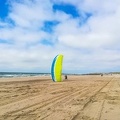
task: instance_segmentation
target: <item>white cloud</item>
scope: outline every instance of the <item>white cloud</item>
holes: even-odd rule
[[[22,3],[18,3],[16,2],[12,3],[11,14],[10,12],[9,16],[14,22],[15,20],[16,25],[20,26],[21,27],[28,27],[32,29],[35,27],[39,28],[42,24],[43,21],[44,23],[44,20],[52,20],[53,18],[52,7],[52,3],[51,3],[48,1],[39,1],[35,0],[37,1],[25,1]]]
[[[83,19],[79,18],[73,18],[69,15],[63,12],[59,11],[55,13],[53,12],[52,7],[54,3],[49,0],[37,0],[33,1],[25,0],[22,2],[11,1],[11,6],[9,14],[7,18],[8,19],[12,20],[13,23],[5,21],[6,22],[0,21],[0,36],[0,40],[5,40],[9,44],[0,42],[0,71],[5,70],[5,71],[10,70],[27,71],[50,72],[50,68],[53,57],[60,53],[65,55],[64,56],[63,71],[66,72],[74,72],[72,73],[79,72],[77,73],[87,72],[112,71],[119,70],[120,64],[120,51],[119,47],[120,41],[120,33],[119,35],[120,27],[120,2],[116,0],[116,1],[109,0],[104,1],[96,0],[87,0],[83,1],[75,0],[76,1],[70,0],[66,0],[65,3],[69,3],[74,5],[77,9],[79,14],[83,15]],[[59,21],[59,24],[53,28],[55,32],[49,33],[41,30],[44,24],[44,21],[51,21],[54,20]],[[81,25],[81,21],[83,21],[85,13],[91,13],[92,15],[86,22]],[[40,42],[45,39],[51,41],[54,45],[43,44]],[[52,0],[56,3],[65,2],[62,0],[58,0],[60,1]]]

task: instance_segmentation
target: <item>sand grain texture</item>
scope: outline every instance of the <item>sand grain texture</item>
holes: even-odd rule
[[[52,82],[50,76],[42,77],[21,78],[7,79],[1,79],[0,82],[0,120],[120,120],[120,113],[119,115],[120,107],[120,76],[113,75],[111,76],[96,76],[90,75],[92,76],[68,76],[68,80],[64,80],[63,82]]]

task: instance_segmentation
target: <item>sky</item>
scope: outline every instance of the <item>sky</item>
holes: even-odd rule
[[[120,0],[1,0],[0,3],[0,72],[45,72],[50,73],[52,62],[54,57],[59,54],[64,54],[63,63],[63,73],[76,73],[80,74],[82,73],[105,72],[111,72],[120,71]]]

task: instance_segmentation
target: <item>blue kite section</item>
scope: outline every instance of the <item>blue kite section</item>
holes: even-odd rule
[[[52,80],[55,82],[55,78],[54,69],[56,60],[58,55],[54,58],[51,69],[51,71]]]

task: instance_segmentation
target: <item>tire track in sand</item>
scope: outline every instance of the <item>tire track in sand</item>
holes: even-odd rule
[[[30,99],[21,100],[17,102],[7,105],[9,106],[5,106],[2,108],[9,107],[7,108],[11,107],[13,109],[9,110],[8,111],[8,112],[4,114],[1,114],[4,116],[2,117],[8,119],[6,118],[21,119],[28,119],[32,116],[36,119],[48,119],[52,117],[54,113],[55,115],[58,110],[58,113],[61,109],[61,107],[63,107],[63,111],[61,112],[65,112],[65,117],[67,120],[66,116],[70,113],[69,117],[70,119],[74,118],[72,116],[76,114],[76,111],[72,113],[72,111],[68,113],[67,114],[64,110],[64,105],[66,105],[67,108],[68,107],[66,104],[71,105],[70,107],[75,107],[76,108],[75,106],[79,106],[79,107],[82,105],[72,105],[71,101],[70,100],[70,104],[68,101],[73,98],[82,98],[86,96],[89,97],[87,96],[91,97],[93,94],[93,89],[95,93],[104,85],[99,83],[100,87],[91,87],[90,85],[79,88],[77,85],[77,88],[73,88],[73,91],[69,91],[69,90],[63,93],[57,91],[55,92],[51,92],[51,94],[46,94],[33,97],[28,98]],[[31,101],[31,104],[28,104],[30,103],[29,101]],[[82,109],[84,105],[85,104],[83,104]],[[58,109],[60,106],[60,110]],[[80,107],[79,109],[79,110],[81,109]],[[88,100],[87,103],[89,100],[88,98]],[[86,100],[85,98],[84,100]],[[18,108],[19,106],[19,110]],[[28,100],[28,103],[27,102]]]
[[[37,109],[40,114],[41,115],[37,115],[39,116],[35,119],[39,119],[37,118],[41,119],[45,118],[44,119],[49,116],[51,116],[51,114],[55,114],[55,110],[59,110],[57,109],[53,109],[53,110],[49,107],[53,106],[51,107],[54,108],[55,106],[59,106],[60,107],[62,102],[63,104],[66,100],[67,102],[69,98],[70,99],[73,97],[77,96],[81,98],[87,95],[88,94],[92,93],[93,89],[94,90],[98,91],[99,88],[95,88],[91,89],[90,85],[89,87],[82,89],[80,93],[80,89],[79,89],[75,91],[79,91],[78,92],[68,95],[67,96],[62,98],[62,99],[59,100],[54,102],[54,105],[53,103],[46,106],[44,106],[44,110],[42,106],[42,108],[38,108],[38,107],[37,105]],[[34,110],[30,111],[33,113],[35,111],[36,112],[38,112]],[[27,114],[31,112],[29,111],[28,111]],[[79,107],[79,111],[81,108],[83,107],[80,108]],[[72,107],[72,109],[74,105],[75,106],[74,104]],[[80,107],[80,105],[78,106]],[[72,114],[71,116],[73,116]],[[25,113],[24,114],[25,116]]]
[[[47,109],[50,107],[48,106],[53,106],[53,103],[56,104],[59,102],[64,101],[62,100],[67,101],[64,99],[69,99],[73,96],[75,96],[81,92],[85,91],[86,89],[88,94],[91,88],[90,86],[83,88],[82,88],[81,87],[81,91],[80,92],[80,88],[75,90],[75,92],[72,92],[72,91],[65,93],[67,94],[62,94],[59,96],[55,96],[55,98],[53,98],[53,97],[49,99],[47,98],[46,102],[45,100],[32,105],[30,105],[26,107],[20,108],[22,109],[17,110],[13,109],[16,111],[9,112],[5,115],[3,116],[7,116],[5,118],[9,117],[10,114],[16,114],[14,113],[18,114],[16,113],[20,114],[19,116],[21,116],[21,114],[24,115],[27,114],[31,113],[32,111],[32,114],[35,110],[40,109],[44,109],[42,108]],[[21,113],[21,111],[25,111],[24,112],[24,114],[23,113],[23,112]],[[35,103],[35,100],[34,101]]]
[[[109,81],[103,86],[93,95],[90,97],[89,101],[85,104],[84,105],[83,109],[75,115],[72,119],[73,120],[89,120],[93,119],[100,120],[102,112],[104,105],[105,100],[104,99],[106,95],[106,91],[108,92],[112,85],[113,85],[113,81],[114,77],[113,78],[112,77],[110,81]],[[96,99],[102,99],[102,100],[97,102]],[[91,116],[89,115],[86,114],[91,114]],[[105,93],[104,91],[105,88]],[[92,115],[92,119],[91,117]]]
[[[2,106],[0,109],[1,112],[0,113],[0,115],[9,116],[9,114],[13,114],[24,110],[27,109],[31,108],[32,110],[34,106],[36,108],[40,103],[40,108],[44,107],[49,104],[54,102],[65,97],[69,94],[72,95],[70,94],[75,94],[75,93],[79,91],[77,90],[75,90],[75,92],[69,91],[71,92],[63,93],[59,93],[58,95],[54,94],[56,95],[52,94],[49,94],[48,97],[46,97],[47,95],[46,93],[46,96],[45,95],[41,95],[33,97],[31,97],[28,99],[21,100],[14,103],[13,103],[6,105]],[[32,104],[27,104],[27,103],[31,103]],[[8,109],[11,108],[13,109]]]

